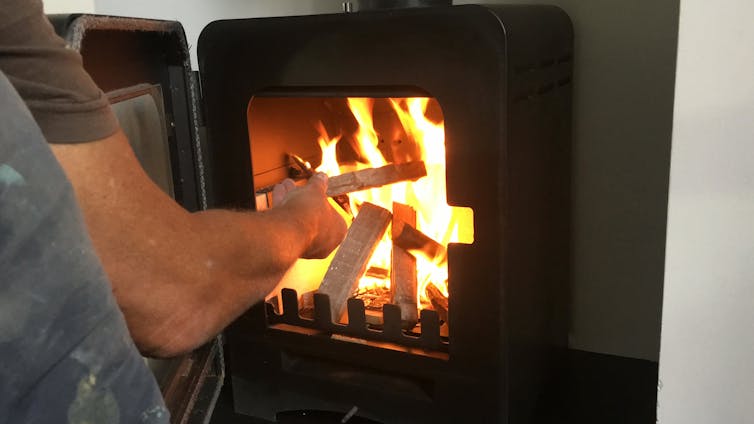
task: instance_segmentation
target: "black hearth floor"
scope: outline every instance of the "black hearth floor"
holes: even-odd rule
[[[653,362],[573,350],[568,354],[568,366],[559,382],[553,385],[540,403],[536,413],[537,419],[534,424],[580,424],[589,423],[612,424],[650,424],[656,422],[656,401],[658,366]],[[233,413],[230,385],[225,384],[210,424],[272,424],[269,422]],[[340,422],[341,415],[336,419],[331,415],[326,416],[310,413],[304,414],[298,413],[281,418],[278,424],[320,424]],[[351,419],[348,424],[373,423],[370,421],[358,421]]]

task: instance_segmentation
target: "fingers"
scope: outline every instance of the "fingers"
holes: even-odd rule
[[[328,181],[328,177],[326,173],[318,172],[312,176],[309,180],[307,184],[308,185],[313,187],[324,195],[326,193]]]
[[[292,190],[296,187],[294,181],[290,179],[286,179],[280,183],[274,186],[272,193],[272,202],[273,206],[281,204],[285,198],[288,192]]]
[[[281,185],[285,188],[286,192],[293,190],[296,186],[294,181],[292,179],[288,178],[281,182]]]

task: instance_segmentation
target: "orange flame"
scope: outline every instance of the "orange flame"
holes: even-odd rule
[[[317,142],[322,152],[322,160],[320,166],[316,168],[316,171],[325,173],[330,176],[340,175],[341,173],[336,154],[336,146],[342,135],[331,137],[328,135],[323,123],[319,122],[316,128],[319,134]]]
[[[374,100],[370,98],[348,98],[348,104],[355,118],[359,125],[359,128],[355,138],[358,142],[358,147],[362,156],[371,167],[378,167],[386,165],[386,161],[380,152],[377,147],[379,140],[373,124],[372,113],[372,109]]]
[[[430,98],[398,98],[389,100],[409,140],[417,145],[420,156],[411,160],[424,160],[428,175],[414,182],[403,182],[350,194],[351,208],[355,212],[363,202],[370,202],[390,210],[393,202],[408,204],[417,211],[417,229],[445,246],[451,243],[473,243],[473,213],[470,208],[452,207],[447,204],[446,190],[444,122],[433,122],[426,116]],[[375,129],[372,113],[374,98],[348,98],[348,105],[359,126],[353,138],[362,160],[367,163],[355,164],[355,169],[385,166],[388,162],[378,148],[379,136]],[[417,255],[417,275],[419,283],[419,298],[423,298],[426,286],[431,282],[447,295],[448,270],[446,261],[435,263]],[[320,136],[318,141],[323,153],[323,162],[316,170],[334,175],[354,170],[354,165],[340,164],[335,156],[335,146],[341,137],[330,138],[320,122],[318,129]],[[387,233],[378,246],[368,266],[389,270],[392,247],[391,237]],[[360,281],[359,290],[377,286],[389,287],[390,280],[364,276]]]

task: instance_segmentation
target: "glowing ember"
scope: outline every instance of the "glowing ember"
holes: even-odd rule
[[[411,142],[416,143],[421,157],[409,159],[425,161],[427,176],[414,182],[404,182],[350,194],[351,210],[357,212],[361,204],[367,201],[391,210],[393,201],[411,205],[417,211],[417,228],[430,237],[446,246],[450,243],[473,243],[473,214],[470,208],[452,207],[447,204],[446,191],[444,122],[434,122],[427,118],[426,113],[430,98],[398,98],[389,100]],[[388,163],[378,148],[379,136],[374,127],[372,112],[374,98],[348,98],[348,104],[359,126],[353,138],[363,163],[338,164],[335,147],[341,137],[330,137],[320,122],[317,128],[320,135],[318,140],[323,156],[322,164],[316,169],[332,176],[358,169],[380,167]],[[426,285],[432,282],[447,296],[447,283],[448,277],[447,262],[433,263],[418,255],[417,266],[419,298],[424,298]],[[390,270],[392,244],[390,233],[380,243],[368,266]],[[391,284],[389,275],[385,278],[363,277],[359,284],[359,291],[377,287],[386,288]]]

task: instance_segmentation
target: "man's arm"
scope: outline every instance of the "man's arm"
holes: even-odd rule
[[[125,316],[132,336],[142,352],[157,356],[171,356],[191,350],[216,334],[253,304],[263,299],[276,285],[290,266],[300,257],[324,257],[340,243],[346,231],[345,222],[329,204],[325,196],[326,178],[320,175],[313,177],[306,186],[291,190],[280,206],[264,212],[238,212],[219,210],[188,213],[162,192],[146,175],[138,163],[124,135],[120,132],[92,143],[52,145],[52,149],[73,185],[97,252],[112,283],[115,296]]]

